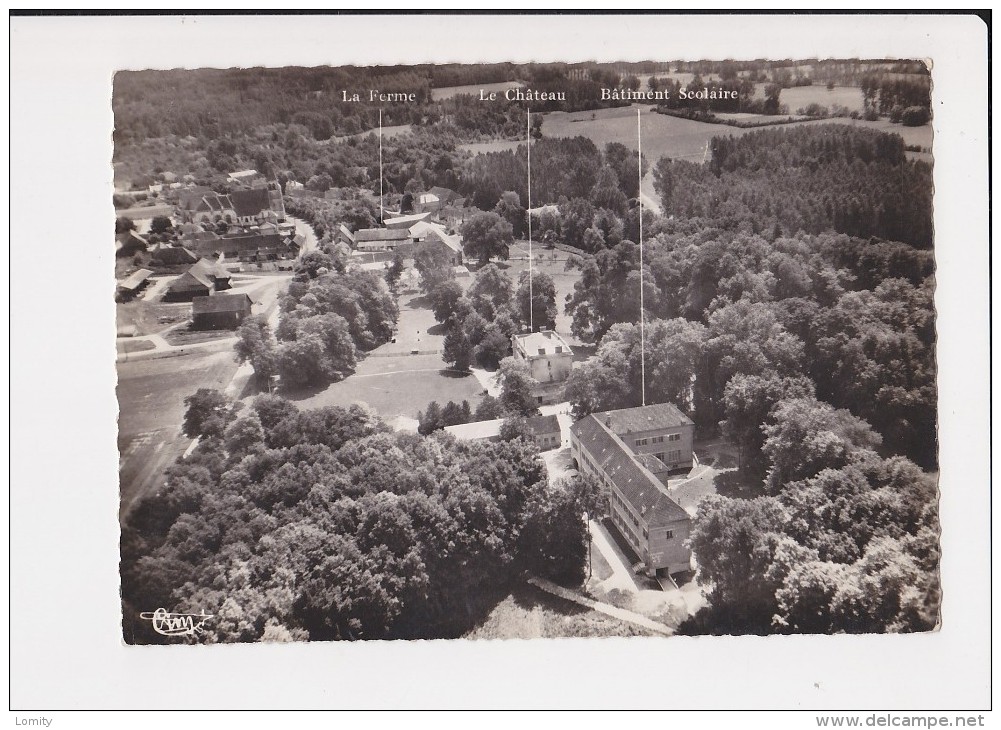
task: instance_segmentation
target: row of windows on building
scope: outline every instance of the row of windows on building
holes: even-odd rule
[[[655,436],[655,437],[636,439],[634,444],[637,446],[645,446],[651,443],[655,444],[659,443],[663,443],[665,439],[665,435]],[[667,441],[672,442],[681,440],[681,434],[667,434]]]

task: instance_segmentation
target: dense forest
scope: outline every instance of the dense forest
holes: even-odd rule
[[[215,618],[191,641],[218,642],[398,638],[440,638],[460,635],[489,610],[513,579],[526,570],[572,585],[583,580],[587,537],[580,486],[575,481],[550,486],[536,448],[523,438],[499,443],[462,443],[442,434],[431,437],[393,432],[360,406],[302,411],[277,396],[259,395],[251,408],[240,410],[215,391],[201,391],[188,400],[185,432],[202,437],[194,453],[171,468],[166,486],[139,505],[122,532],[122,564],[125,634],[128,643],[164,643],[129,606],[173,606],[178,611],[205,611]]]
[[[644,265],[648,401],[673,401],[691,413],[702,435],[721,434],[739,450],[737,478],[718,480],[719,495],[701,503],[691,542],[711,605],[685,627],[691,633],[912,631],[933,629],[939,617],[936,478],[921,471],[937,465],[934,299],[934,259],[930,250],[930,175],[904,161],[899,138],[827,125],[748,135],[739,140],[714,140],[714,159],[705,167],[662,161],[656,171],[666,205],[693,200],[647,228]],[[622,294],[639,288],[639,247],[628,239],[575,262],[583,274],[566,303],[575,335],[598,343],[596,357],[573,370],[567,390],[575,415],[640,404],[640,353],[637,298]],[[908,207],[919,220],[897,222],[911,242],[879,240],[887,226],[878,216],[861,220],[855,237],[835,232],[820,200],[848,193],[833,171],[849,169],[872,207],[884,209],[905,189],[915,194]],[[744,191],[739,206],[715,209],[706,209],[732,190]],[[791,227],[783,211],[795,209],[814,214]],[[805,182],[796,190],[797,206],[788,206],[794,187],[781,184],[782,175]]]
[[[740,137],[715,137],[711,143],[712,158],[707,166],[662,157],[654,173],[665,215],[713,220],[717,226],[751,233],[796,232],[818,233],[833,230],[855,236],[901,241],[925,249],[932,244],[932,171],[928,163],[907,161],[901,137],[843,125],[825,124],[822,129],[810,126],[755,131]]]

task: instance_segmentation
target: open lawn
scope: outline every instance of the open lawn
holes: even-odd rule
[[[536,638],[657,636],[654,633],[549,594],[530,585],[519,585],[492,610],[482,622],[462,637],[468,639],[527,639]]]
[[[472,374],[463,375],[445,370],[446,366],[439,356],[428,355],[416,356],[399,355],[390,357],[369,357],[361,361],[355,374],[320,391],[289,392],[283,394],[304,409],[331,406],[347,407],[356,402],[365,402],[387,421],[402,415],[414,419],[432,400],[444,405],[450,400],[458,402],[468,400],[474,411],[482,398],[483,389]]]

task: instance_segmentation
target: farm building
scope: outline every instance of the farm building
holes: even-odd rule
[[[426,242],[433,245],[442,247],[451,259],[454,267],[462,264],[463,258],[462,246],[459,236],[448,234],[444,226],[440,224],[427,221],[422,221],[417,223],[410,228],[410,234],[414,242]]]
[[[199,258],[190,250],[182,246],[174,246],[167,244],[159,244],[150,251],[151,260],[156,264],[160,266],[173,266],[190,265],[196,263]]]
[[[575,468],[596,479],[603,489],[611,522],[634,550],[650,575],[660,575],[691,570],[691,551],[684,545],[691,531],[691,519],[687,512],[671,498],[664,480],[668,468],[658,457],[644,450],[649,447],[666,449],[665,444],[678,443],[690,438],[694,425],[670,403],[589,415],[571,426],[571,454]],[[689,446],[687,466],[691,467],[691,451]],[[670,436],[679,436],[673,443]]]
[[[147,250],[149,244],[145,238],[130,230],[116,235],[116,257],[128,257],[133,255],[138,252]]]
[[[538,332],[512,336],[512,347],[514,358],[527,364],[531,375],[535,382],[532,387],[532,394],[539,403],[555,403],[563,399],[563,389],[572,369],[573,351],[563,338],[552,330],[543,329]]]
[[[133,298],[148,285],[151,276],[153,272],[144,268],[138,270],[125,279],[119,282],[117,286],[116,297],[118,301],[127,301]]]
[[[295,257],[298,253],[299,246],[294,239],[276,233],[268,234],[253,233],[249,234],[242,233],[238,235],[228,235],[212,239],[201,240],[197,244],[198,253],[202,256],[224,256],[227,260],[249,262],[274,261]]]
[[[430,213],[416,213],[418,214],[402,215],[385,219],[384,224],[387,229],[408,229],[415,224],[425,220],[430,217]]]
[[[168,286],[163,301],[192,301],[194,297],[203,296],[208,296],[215,291],[220,291],[230,288],[231,274],[221,266],[216,263],[203,258],[190,267],[185,273],[178,277]]]
[[[405,254],[410,252],[413,242],[408,229],[374,229],[361,229],[355,233],[356,247],[360,251],[394,251],[399,250]]]
[[[222,294],[215,296],[197,296],[192,299],[192,328],[197,329],[236,329],[251,312],[253,303],[247,294],[229,295]]]
[[[356,241],[355,234],[350,231],[344,224],[340,224],[337,229],[333,233],[333,239],[335,243],[344,243],[354,249],[356,245]]]

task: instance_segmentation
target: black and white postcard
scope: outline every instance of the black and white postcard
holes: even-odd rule
[[[986,222],[980,208],[956,212],[957,198],[983,202],[982,156],[967,167],[944,122],[966,116],[980,135],[987,88],[959,88],[947,53],[924,44],[901,17],[747,17],[754,28],[788,24],[789,42],[725,47],[707,25],[736,29],[735,18],[645,16],[533,17],[532,26],[551,25],[555,46],[475,44],[485,22],[520,28],[524,17],[426,16],[84,18],[76,29],[108,22],[134,50],[137,35],[161,30],[176,42],[171,53],[110,53],[104,61],[106,97],[86,100],[106,129],[99,190],[86,192],[100,226],[43,264],[71,270],[59,327],[85,327],[102,377],[73,374],[114,416],[94,472],[66,457],[61,467],[118,516],[93,527],[118,544],[117,557],[101,566],[118,580],[101,605],[119,608],[117,652],[223,658],[219,644],[243,644],[242,657],[281,656],[279,645],[322,644],[341,657],[427,640],[439,651],[460,651],[474,675],[489,653],[570,647],[588,652],[597,689],[603,653],[646,674],[651,662],[721,662],[721,652],[788,651],[804,634],[824,650],[903,656],[932,652],[964,620],[947,589],[965,530],[979,551],[989,550],[983,526],[961,521],[989,509],[986,453],[956,457],[987,425],[982,414],[957,424],[958,386],[986,391],[986,267]],[[976,39],[977,18],[943,18],[943,32]],[[35,353],[61,349],[59,331],[34,329]],[[49,203],[81,191],[51,178],[39,192]],[[12,27],[36,33],[70,19],[20,18]],[[795,36],[840,27],[815,51]],[[76,411],[65,415],[83,432],[109,425]],[[76,296],[96,302],[95,321],[80,324]],[[877,49],[874,38],[897,23],[902,37]],[[456,48],[426,46],[433,28]],[[640,706],[665,704],[647,687]],[[49,219],[35,233],[70,224]],[[964,307],[981,308],[963,328]]]

